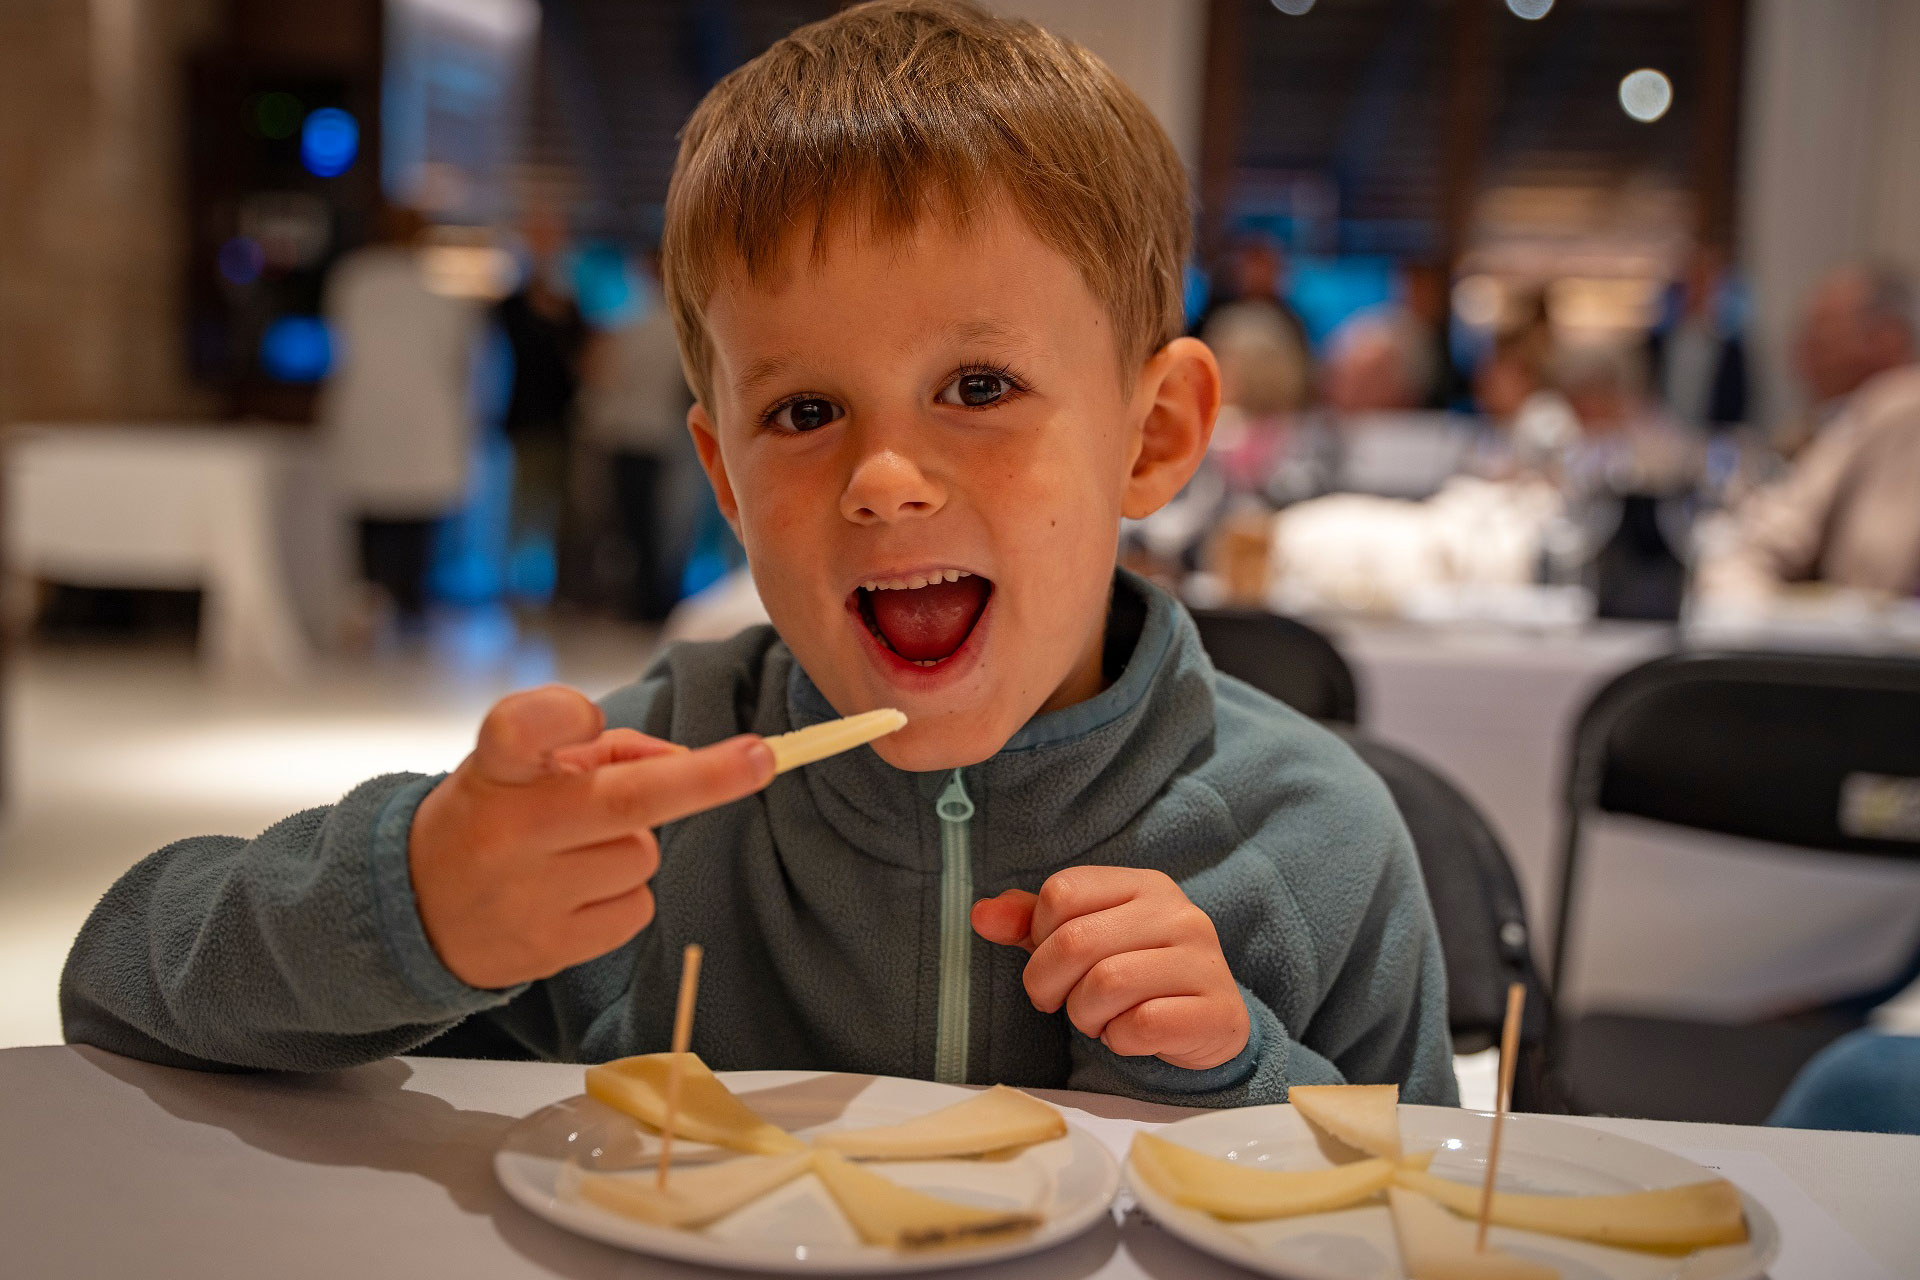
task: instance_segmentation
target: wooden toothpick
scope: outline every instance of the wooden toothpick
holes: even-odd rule
[[[1490,1220],[1504,1118],[1511,1105],[1511,1096],[1517,1056],[1517,1045],[1525,996],[1524,984],[1516,982],[1509,986],[1500,1050],[1498,1087],[1478,1219],[1475,1251],[1484,1251]]]
[[[683,966],[673,1029],[666,1092],[661,1154],[657,1170],[656,1188],[665,1190],[671,1159],[673,1135],[686,1054],[688,1053],[698,980],[703,952],[700,945],[689,943],[683,951]]]

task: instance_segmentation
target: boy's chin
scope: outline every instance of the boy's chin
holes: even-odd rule
[[[925,772],[963,768],[980,763],[998,752],[1012,734],[997,731],[984,724],[967,724],[958,717],[942,717],[936,721],[912,723],[895,733],[874,742],[872,747],[888,765],[904,771]]]

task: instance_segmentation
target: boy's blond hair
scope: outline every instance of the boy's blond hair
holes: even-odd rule
[[[931,214],[963,224],[996,196],[1008,198],[1037,234],[1073,262],[1114,323],[1123,377],[1183,329],[1182,273],[1192,231],[1185,175],[1170,141],[1139,98],[1090,52],[1024,21],[995,17],[959,0],[874,0],[796,30],[717,84],[685,126],[667,200],[661,269],[691,387],[710,406],[711,351],[702,314],[721,275],[738,263],[752,280],[765,278],[790,227],[811,218],[815,250],[824,243],[831,219],[856,212],[876,231],[899,233]]]

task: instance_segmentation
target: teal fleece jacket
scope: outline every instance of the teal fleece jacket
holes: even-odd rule
[[[706,948],[693,1046],[714,1068],[813,1068],[1102,1091],[1165,1102],[1225,1106],[1281,1101],[1292,1083],[1398,1082],[1408,1102],[1455,1102],[1441,952],[1414,851],[1383,784],[1331,733],[1210,665],[1189,615],[1165,593],[1124,572],[1115,582],[1109,687],[1092,700],[1034,718],[994,757],[953,774],[899,772],[865,747],[777,778],[762,794],[663,827],[655,922],[619,949],[541,981],[505,990],[472,989],[443,967],[422,931],[406,851],[413,812],[437,779],[409,774],[372,779],[332,806],[294,815],[252,839],[199,836],[151,854],[108,891],[83,928],[63,973],[61,1001],[67,1039],[158,1062],[201,1068],[331,1069],[412,1051],[594,1062],[668,1047],[681,947],[694,940]],[[1200,1072],[1116,1054],[1031,1004],[1020,981],[1026,954],[970,934],[969,902],[1013,887],[1037,891],[1052,872],[1079,863],[1160,868],[1210,915],[1252,1016],[1251,1041],[1234,1061]],[[836,714],[768,627],[723,642],[670,648],[642,680],[606,698],[607,722],[696,747],[748,730],[771,736]]]

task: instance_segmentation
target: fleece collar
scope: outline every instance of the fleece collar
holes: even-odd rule
[[[1128,571],[1117,570],[1114,590],[1131,593],[1145,602],[1145,617],[1138,640],[1117,681],[1086,702],[1034,717],[994,757],[960,771],[975,809],[971,838],[976,882],[1010,879],[1074,862],[1127,827],[1213,739],[1213,673],[1190,617],[1169,595]],[[915,773],[895,769],[868,749],[843,754],[800,771],[820,815],[847,843],[876,860],[916,869],[938,871],[940,830],[933,803],[952,778],[952,770]],[[791,664],[787,682],[787,715],[796,728],[833,718],[837,714],[796,662]]]

